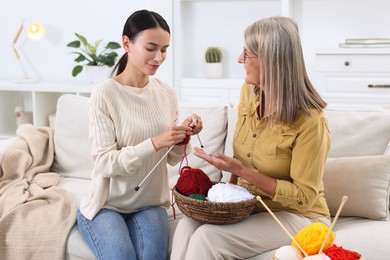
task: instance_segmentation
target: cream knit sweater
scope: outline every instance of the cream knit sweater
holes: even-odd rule
[[[89,114],[90,126],[89,135],[94,166],[92,174],[92,184],[82,199],[80,205],[80,210],[85,217],[92,220],[101,208],[109,208],[124,213],[131,213],[147,207],[156,206],[169,207],[169,189],[166,162],[172,165],[179,163],[184,153],[184,146],[175,146],[169,154],[158,166],[136,192],[135,189],[154,166],[166,152],[168,148],[156,152],[150,138],[158,135],[171,126],[178,123],[178,107],[176,95],[172,88],[155,78],[150,77],[149,82],[144,88],[138,88],[122,85],[112,79],[107,80],[93,90],[89,103]]]

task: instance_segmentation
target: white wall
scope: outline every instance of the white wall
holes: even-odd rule
[[[172,0],[113,0],[109,1],[95,0],[70,0],[64,1],[32,0],[4,0],[0,10],[0,23],[2,27],[0,34],[0,79],[13,79],[21,77],[22,73],[12,51],[11,44],[20,23],[23,18],[33,21],[39,21],[45,24],[47,29],[47,36],[39,42],[27,42],[24,48],[27,52],[30,59],[44,80],[87,80],[84,72],[76,78],[72,78],[71,71],[74,65],[74,56],[68,53],[72,50],[65,45],[74,39],[73,33],[77,32],[85,36],[89,39],[99,39],[120,41],[123,25],[128,16],[134,11],[141,8],[145,8],[158,11],[165,17],[173,30],[172,11]],[[307,66],[310,74],[314,69],[314,59],[316,51],[320,49],[334,49],[346,38],[371,37],[383,37],[390,38],[390,0],[294,0],[294,14],[299,23]],[[247,13],[246,11],[226,10],[232,16],[231,25],[221,26],[216,25],[220,30],[214,41],[226,43],[226,49],[237,49],[237,53],[228,53],[228,57],[234,64],[227,70],[235,71],[236,59],[240,46],[236,42],[229,39],[231,29],[240,26],[244,29],[248,24],[239,23]],[[186,58],[194,62],[193,53],[203,53],[204,46],[209,45],[210,37],[204,37],[203,33],[210,35],[217,32],[210,33],[209,29],[216,26],[210,25],[210,27],[194,28],[190,30],[201,35],[193,35],[197,42],[187,42],[194,48],[194,52]],[[169,49],[167,62],[159,69],[158,76],[172,85],[172,49]],[[185,70],[196,70],[195,75],[201,74],[201,67],[195,64],[194,67],[186,67]],[[218,20],[218,13],[225,10],[216,10],[212,13]],[[210,14],[204,13],[198,14],[194,13],[191,17],[195,17]],[[254,10],[248,10],[253,16]]]
[[[46,37],[38,42],[27,41],[22,48],[26,53],[43,80],[62,80],[87,81],[85,70],[74,79],[71,75],[71,70],[75,64],[73,60],[75,55],[68,54],[73,50],[65,45],[75,39],[74,32],[81,34],[91,41],[103,39],[103,44],[109,41],[116,41],[120,43],[123,26],[129,15],[136,10],[144,8],[157,11],[164,16],[170,14],[169,0],[113,0],[109,1],[97,0],[69,0],[63,1],[33,0],[7,0],[2,2],[0,13],[0,23],[2,28],[0,32],[0,79],[11,80],[22,77],[22,71],[12,50],[11,45],[22,19],[26,19],[26,22],[42,22],[46,27]],[[160,68],[162,77],[170,80],[171,76],[167,71],[170,67],[170,60]],[[167,20],[170,24],[172,19],[168,15]],[[20,38],[20,43],[24,42],[25,38]],[[120,55],[124,52],[120,50]]]

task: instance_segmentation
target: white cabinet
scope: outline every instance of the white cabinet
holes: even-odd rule
[[[335,50],[321,51],[317,52],[316,57],[316,65],[315,86],[319,91],[331,107],[364,108],[390,108],[390,49],[382,48],[376,48],[344,49],[340,48]]]
[[[278,15],[291,16],[294,0],[173,0],[173,65],[174,85],[181,102],[190,101],[213,103],[237,103],[240,89],[244,80],[245,72],[242,65],[236,61],[242,51],[243,45],[243,33],[246,27],[255,21],[269,16]],[[205,50],[210,46],[217,46],[222,49],[223,57],[224,74],[222,79],[209,79],[205,78],[204,58]]]
[[[56,106],[58,98],[63,94],[68,93],[86,96],[89,96],[94,85],[88,83],[60,82],[43,82],[32,84],[20,84],[9,81],[2,80],[0,83],[0,140],[14,136],[17,126],[15,112],[15,108],[20,105],[25,111],[32,112],[32,124],[36,127],[49,126],[48,116],[56,111]]]

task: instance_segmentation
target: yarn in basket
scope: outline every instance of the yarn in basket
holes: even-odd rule
[[[204,173],[201,169],[195,169],[188,166],[185,166],[181,168],[179,177],[176,184],[176,189],[182,194],[188,196],[192,194],[200,194],[207,198],[207,191],[212,187],[212,183],[208,175]]]

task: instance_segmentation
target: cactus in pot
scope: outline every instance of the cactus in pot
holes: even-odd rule
[[[206,77],[209,78],[222,78],[223,74],[222,53],[221,49],[217,47],[208,47],[205,53],[206,69],[205,67]]]
[[[222,52],[220,48],[216,47],[211,47],[207,48],[205,55],[206,62],[209,63],[221,63],[222,61]]]

